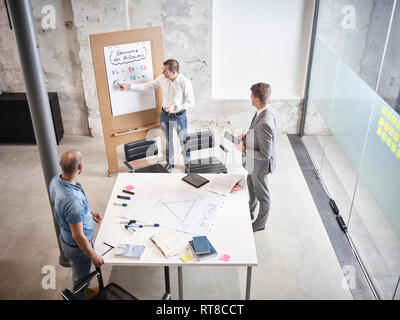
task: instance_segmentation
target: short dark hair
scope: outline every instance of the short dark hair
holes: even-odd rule
[[[179,64],[177,60],[173,59],[169,59],[163,62],[164,67],[165,66],[168,66],[170,72],[174,71],[179,72]]]
[[[251,91],[254,97],[259,99],[262,104],[264,104],[268,103],[271,95],[271,85],[270,85],[266,83],[257,83],[251,86]]]
[[[64,174],[68,175],[72,175],[76,173],[78,169],[78,167],[81,162],[81,156],[79,151],[75,150],[69,150],[64,153],[61,157],[60,165]]]

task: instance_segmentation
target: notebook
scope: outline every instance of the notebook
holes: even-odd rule
[[[194,250],[193,244],[193,240],[190,240],[189,242],[189,246],[199,261],[200,261],[213,257],[217,255],[217,251],[215,249],[209,241],[208,239],[208,241],[210,249],[210,251],[209,253],[201,254],[196,254]]]
[[[185,252],[187,248],[187,243],[181,238],[180,233],[171,230],[167,230],[159,233],[148,238],[159,248],[166,258],[169,258],[178,254]]]
[[[145,247],[144,245],[139,245],[123,244],[119,244],[115,249],[115,256],[120,256],[132,258],[136,259],[140,259]]]
[[[199,188],[209,182],[209,180],[195,173],[189,173],[188,175],[182,178],[182,180],[197,188]]]
[[[208,240],[206,236],[199,236],[197,237],[193,237],[193,244],[194,250],[196,254],[203,254],[208,253],[210,252],[210,248]]]

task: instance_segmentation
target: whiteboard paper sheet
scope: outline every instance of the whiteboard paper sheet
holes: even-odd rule
[[[154,80],[153,71],[151,49],[150,41],[145,41],[104,47],[104,53],[107,77],[112,111],[113,116],[117,116],[126,114],[155,108],[156,106],[154,89],[143,92],[131,91],[121,91],[117,83],[142,83]]]

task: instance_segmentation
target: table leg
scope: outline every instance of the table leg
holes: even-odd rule
[[[252,268],[253,267],[249,266],[247,268],[247,274],[246,291],[246,298],[244,299],[249,300],[250,300],[251,281],[252,272]]]
[[[183,280],[182,271],[182,267],[179,267],[178,265],[178,282],[179,296],[179,300],[183,300]]]
[[[165,289],[167,293],[168,293],[172,292],[170,290],[170,283],[169,268],[168,266],[164,266],[165,283]]]

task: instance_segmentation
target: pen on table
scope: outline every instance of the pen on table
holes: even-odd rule
[[[115,206],[127,207],[127,204],[125,203],[114,203],[114,207]]]
[[[131,191],[123,190],[122,191],[122,192],[132,195],[136,194],[135,193]]]
[[[125,229],[127,230],[128,228],[135,232],[136,232],[134,228],[133,228],[129,225],[125,225]]]
[[[130,200],[132,198],[125,196],[117,195],[117,198],[126,200]]]
[[[133,224],[137,222],[137,220],[129,220],[128,222],[126,221],[122,221],[119,223],[123,224],[127,224],[128,225]]]
[[[157,227],[161,226],[157,223],[151,224],[130,224],[132,223],[128,224],[131,225],[135,227],[141,228],[146,227]]]
[[[126,221],[121,221],[120,223],[122,224],[133,225],[140,228],[147,227],[160,227],[159,223],[147,224],[140,224],[136,222],[140,222],[137,220],[129,220],[128,222]]]

